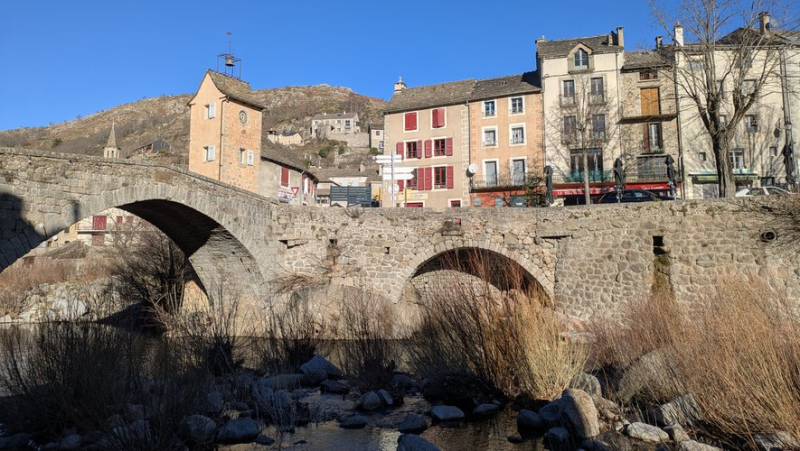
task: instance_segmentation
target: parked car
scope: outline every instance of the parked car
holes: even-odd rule
[[[785,189],[773,186],[763,186],[761,187],[747,188],[740,190],[735,193],[735,197],[752,197],[766,195],[788,195],[793,194]]]
[[[646,202],[659,201],[674,200],[674,198],[670,196],[665,196],[644,190],[633,189],[629,190],[623,190],[621,200],[622,203],[638,202]],[[618,193],[615,191],[606,193],[599,198],[596,203],[601,204],[614,203],[618,203]]]

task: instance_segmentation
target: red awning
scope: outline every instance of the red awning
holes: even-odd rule
[[[657,190],[669,191],[669,185],[665,182],[663,183],[630,183],[626,184],[626,189]],[[583,195],[583,187],[571,187],[569,188],[561,188],[553,190],[553,195],[556,196]],[[590,186],[590,194],[593,195],[602,194],[608,192],[614,191],[614,186],[604,186],[600,187],[596,186]]]

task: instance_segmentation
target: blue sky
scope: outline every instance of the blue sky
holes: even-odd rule
[[[350,88],[359,93],[388,100],[399,75],[412,87],[468,78],[485,78],[513,74],[535,69],[535,40],[542,35],[554,39],[600,34],[624,25],[626,49],[651,48],[655,34],[664,34],[652,18],[646,0],[565,1],[506,0],[484,1],[417,0],[332,2],[301,0],[287,2],[246,0],[219,2],[168,0],[4,1],[0,2],[0,50],[3,56],[3,68],[0,72],[0,130],[47,125],[73,119],[147,97],[195,92],[205,70],[216,67],[216,55],[226,50],[231,39],[234,51],[243,61],[243,77],[255,89],[322,83]]]

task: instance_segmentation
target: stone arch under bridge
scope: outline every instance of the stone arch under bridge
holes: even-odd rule
[[[263,198],[186,173],[178,169],[139,163],[111,162],[92,157],[52,158],[46,153],[25,152],[4,149],[0,166],[0,217],[4,223],[0,230],[0,271],[44,241],[82,219],[115,207],[130,212],[153,224],[177,244],[188,257],[201,282],[212,300],[216,297],[235,296],[255,300],[261,299],[264,281],[261,270],[266,247],[252,231],[255,222],[268,223],[270,215]],[[234,294],[229,282],[236,281]]]

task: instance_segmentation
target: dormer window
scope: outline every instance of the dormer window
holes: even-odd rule
[[[578,49],[574,54],[574,65],[575,69],[589,69],[589,56],[587,52],[582,49]]]

